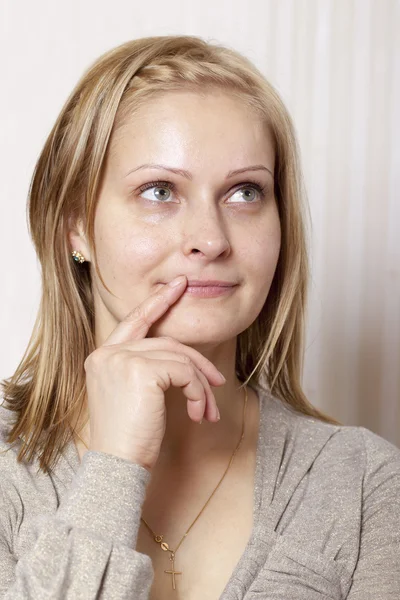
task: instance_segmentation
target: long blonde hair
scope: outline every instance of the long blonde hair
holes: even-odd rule
[[[200,94],[214,89],[225,91],[248,105],[272,134],[275,147],[275,190],[282,230],[281,250],[270,292],[258,317],[249,328],[237,336],[236,373],[242,384],[259,385],[300,412],[330,423],[337,423],[309,403],[301,387],[307,283],[309,278],[305,220],[305,194],[294,127],[286,108],[274,88],[251,62],[232,49],[191,36],[157,36],[129,41],[105,53],[84,73],[64,105],[45,143],[34,170],[28,197],[29,229],[42,269],[42,294],[39,310],[28,346],[14,375],[0,383],[7,406],[17,415],[6,442],[22,441],[17,460],[30,459],[37,453],[40,468],[46,471],[53,466],[60,452],[71,438],[70,416],[81,410],[85,397],[84,359],[95,349],[93,299],[89,263],[79,264],[72,260],[68,240],[69,219],[81,218],[87,233],[96,272],[107,289],[97,265],[93,225],[97,195],[111,135],[147,100],[168,91],[195,91]]]

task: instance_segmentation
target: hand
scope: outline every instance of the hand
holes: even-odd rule
[[[178,286],[162,285],[141,303],[118,324],[106,341],[88,356],[84,363],[90,423],[90,449],[116,455],[141,465],[150,471],[157,462],[166,427],[166,410],[164,393],[172,386],[181,388],[187,399],[187,412],[192,420],[198,422],[204,417],[215,423],[220,416],[210,384],[217,387],[225,382],[223,376],[212,363],[196,350],[170,337],[145,338],[149,329],[183,293],[187,283],[186,276],[181,276],[170,283],[178,282]]]

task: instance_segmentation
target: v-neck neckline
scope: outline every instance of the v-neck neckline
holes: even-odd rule
[[[287,428],[287,421],[284,415],[285,411],[273,411],[277,401],[265,390],[257,386],[253,387],[259,402],[259,423],[257,441],[254,477],[253,500],[253,523],[249,539],[218,600],[227,600],[237,596],[240,589],[239,597],[250,585],[263,563],[276,535],[273,527],[272,518],[270,526],[264,517],[272,502],[277,478],[283,455]],[[75,443],[72,438],[60,456],[69,466],[71,479],[79,467],[81,460]],[[266,467],[268,467],[268,476],[264,476]]]
[[[256,477],[260,469],[259,463],[261,459],[260,450],[261,452],[262,433],[265,423],[266,418],[265,417],[266,407],[265,405],[270,403],[272,399],[267,392],[261,389],[257,386],[252,387],[258,399],[259,415],[259,423],[257,439],[256,459],[255,476],[255,483],[258,481]],[[59,458],[69,466],[70,475],[74,475],[78,469],[81,463],[80,456],[76,445],[74,439],[71,439],[60,454]],[[255,507],[255,503],[253,503],[253,508]],[[69,485],[70,481],[66,484]]]
[[[285,413],[274,414],[276,407],[276,399],[267,392],[257,387],[256,392],[259,399],[259,427],[257,443],[253,496],[253,526],[247,543],[221,595],[218,600],[229,600],[243,597],[265,561],[268,553],[276,538],[272,519],[266,518],[270,509],[273,500],[276,483],[284,451],[287,427],[287,422],[285,418],[277,419],[276,417]]]

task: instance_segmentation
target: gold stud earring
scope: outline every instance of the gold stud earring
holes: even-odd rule
[[[77,262],[81,263],[85,262],[86,259],[84,257],[80,252],[74,250],[72,253],[73,259]]]

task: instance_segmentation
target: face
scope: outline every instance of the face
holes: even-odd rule
[[[277,264],[281,240],[280,223],[274,191],[274,150],[271,136],[258,118],[236,99],[214,92],[204,97],[190,92],[169,93],[148,103],[117,131],[111,141],[95,217],[95,236],[100,271],[107,285],[117,297],[107,292],[92,269],[94,287],[97,342],[102,343],[121,320],[150,294],[160,282],[166,283],[182,273],[190,280],[222,280],[236,284],[220,296],[202,297],[186,292],[149,331],[148,337],[170,336],[187,345],[203,347],[230,341],[251,325],[260,312],[267,297]],[[84,240],[71,232],[71,247],[80,250],[90,261],[90,253]]]

